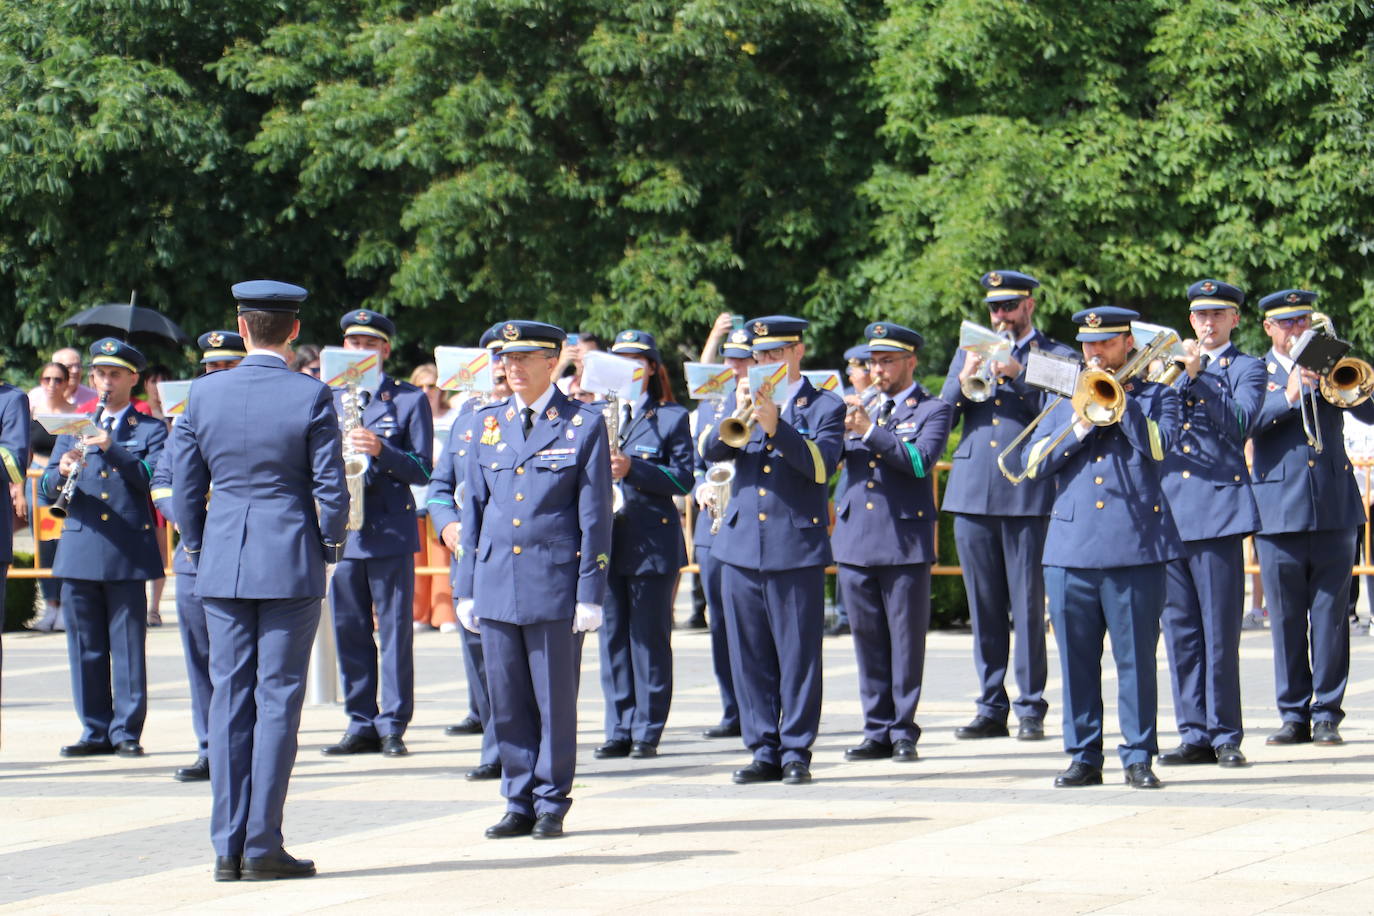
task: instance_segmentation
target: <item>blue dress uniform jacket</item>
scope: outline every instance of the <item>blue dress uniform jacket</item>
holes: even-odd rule
[[[833,558],[828,530],[829,512],[826,484],[838,465],[843,447],[844,402],[835,394],[817,390],[804,376],[798,392],[781,415],[775,435],[769,439],[757,424],[744,448],[736,449],[720,441],[718,425],[702,438],[704,458],[709,462],[734,460],[736,472],[731,500],[712,548],[732,565],[766,572],[829,565]]]
[[[991,399],[974,403],[963,396],[958,379],[968,354],[960,348],[951,363],[939,397],[954,407],[951,428],[963,420],[962,435],[952,457],[951,470],[942,495],[941,510],[954,513],[999,516],[1048,516],[1055,491],[1047,482],[1030,479],[1014,486],[998,468],[997,458],[1006,447],[1043,408],[1043,391],[1018,380],[1002,381],[995,386]],[[1037,330],[1024,349],[1015,350],[1023,362],[1027,352],[1035,348],[1056,355],[1076,357],[1076,351]]]
[[[111,435],[113,442],[105,451],[91,449],[69,506],[53,566],[53,574],[61,579],[114,580],[144,580],[161,577],[163,568],[151,512],[150,487],[152,473],[168,437],[163,422],[138,413],[130,406],[123,414]],[[64,484],[58,467],[63,453],[80,447],[78,438],[62,435],[56,440],[50,461],[39,483],[44,496],[55,499]]]
[[[364,502],[364,521],[361,530],[349,533],[344,552],[344,559],[354,559],[415,554],[420,548],[413,493],[408,487],[428,485],[432,467],[433,425],[431,410],[422,391],[409,383],[383,375],[378,388],[361,414],[362,425],[376,434],[381,441],[381,453],[372,459],[365,477]],[[342,388],[334,391],[336,408],[342,396]]]
[[[469,449],[462,474],[465,490],[462,506],[462,551],[454,584],[455,599],[475,598],[479,618],[523,624],[572,619],[576,602],[603,604],[611,540],[609,448],[603,417],[596,408],[571,400],[555,389],[545,413],[536,417],[528,439],[524,438],[514,399],[480,409],[473,421],[475,447]]]
[[[9,484],[25,484],[28,466],[30,416],[27,395],[8,384],[0,383],[0,479]],[[13,561],[12,542],[13,538],[12,521],[14,513],[7,485],[0,488],[0,566],[6,566]],[[3,576],[0,576],[0,606],[3,606]]]
[[[725,397],[707,400],[699,404],[695,413],[695,440],[693,450],[693,465],[695,481],[698,485],[705,481],[707,471],[711,464],[705,459],[702,449],[706,437],[718,426],[722,419],[733,414],[735,407],[735,397],[733,391]],[[716,537],[711,532],[713,519],[709,511],[703,509],[696,514],[693,530],[693,543],[695,547],[710,547]]]
[[[678,511],[672,497],[691,496],[694,454],[688,410],[674,402],[649,403],[634,417],[628,429],[621,429],[621,451],[632,460],[629,472],[622,482],[625,506],[614,519],[610,571],[620,575],[676,574],[686,562],[685,546]]]
[[[739,724],[738,704],[733,683],[727,625],[724,616],[724,600],[721,591],[721,559],[711,550],[715,537],[711,532],[713,517],[710,511],[703,508],[696,512],[693,531],[694,556],[708,608],[713,668],[722,700],[722,717],[719,725],[725,729],[737,729]],[[709,465],[702,454],[699,443],[726,417],[733,413],[735,401],[732,391],[727,397],[708,400],[701,403],[696,410],[696,443],[693,448],[694,474],[697,485],[704,483]]]

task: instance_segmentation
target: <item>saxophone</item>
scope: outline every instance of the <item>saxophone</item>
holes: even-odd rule
[[[364,477],[370,465],[370,457],[349,445],[349,434],[362,426],[361,414],[362,408],[359,389],[356,383],[350,383],[345,386],[341,399],[341,416],[340,421],[343,437],[343,455],[347,490],[350,498],[350,508],[345,530],[360,531],[364,522]]]
[[[606,396],[606,405],[603,410],[612,456],[620,451],[619,446],[621,408],[621,399],[613,394]],[[612,515],[619,515],[625,507],[625,497],[621,481],[614,481],[612,487]]]

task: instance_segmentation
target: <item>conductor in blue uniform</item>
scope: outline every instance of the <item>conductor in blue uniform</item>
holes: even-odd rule
[[[307,290],[278,281],[252,280],[232,287],[239,306],[238,326],[249,353],[235,371],[210,373],[194,381],[185,411],[173,430],[173,504],[184,550],[196,568],[196,592],[204,604],[210,651],[209,757],[212,793],[211,826],[216,880],[296,878],[315,874],[314,863],[293,857],[283,849],[282,818],[288,780],[295,760],[306,673],[325,588],[325,568],[340,552],[348,510],[338,424],[329,389],[317,379],[288,370],[289,344],[300,331],[296,316]]]
[[[1188,287],[1189,319],[1197,339],[1185,343],[1189,355],[1181,362],[1188,376],[1180,388],[1182,425],[1177,446],[1166,456],[1164,485],[1172,515],[1183,542],[1184,556],[1169,562],[1163,630],[1181,745],[1158,758],[1163,765],[1215,763],[1225,767],[1244,766],[1239,650],[1244,604],[1244,537],[1258,530],[1259,520],[1243,448],[1264,396],[1265,374],[1262,362],[1241,352],[1230,340],[1245,296],[1238,287],[1207,278]]]
[[[645,390],[632,401],[621,401],[618,440],[610,452],[611,475],[623,495],[623,507],[614,516],[603,626],[599,634],[601,683],[606,706],[606,742],[594,751],[597,758],[628,757],[654,758],[670,709],[674,681],[671,644],[673,600],[681,567],[686,564],[685,542],[674,497],[692,494],[693,445],[688,411],[673,401],[654,336],[638,329],[617,333],[610,352],[639,363],[645,372]]]
[[[974,719],[954,732],[958,739],[975,739],[1007,736],[1009,713],[1018,715],[1018,740],[1042,740],[1048,704],[1044,697],[1047,674],[1044,616],[1044,580],[1040,563],[1054,488],[1049,482],[1029,479],[1013,484],[999,468],[998,457],[1042,408],[1042,392],[1024,382],[1024,367],[1033,350],[1076,359],[1076,351],[1033,327],[1038,279],[1013,270],[986,272],[981,278],[990,325],[1007,337],[1012,351],[1009,361],[985,366],[983,357],[959,348],[951,362],[940,397],[954,406],[953,424],[963,421],[963,430],[942,497],[942,510],[954,515],[953,529],[967,594],[973,633],[973,661],[980,688]],[[1010,661],[1018,696],[1012,701],[1005,686]],[[981,391],[968,384],[974,376],[986,382]],[[963,393],[967,385],[975,396]]]
[[[611,538],[611,488],[609,444],[600,410],[564,396],[552,382],[563,330],[531,321],[508,321],[502,326],[502,362],[513,396],[505,402],[478,410],[475,428],[481,431],[464,464],[460,557],[454,588],[459,621],[469,630],[481,633],[492,712],[490,721],[499,750],[507,815],[485,832],[488,838],[526,836],[544,839],[562,836],[574,776],[581,635],[601,625]]]
[[[1098,426],[1080,417],[1068,399],[1060,404],[1033,435],[1027,450],[1027,467],[1037,478],[1055,477],[1056,491],[1043,559],[1049,609],[1061,658],[1064,699],[1064,744],[1073,762],[1054,780],[1057,787],[1101,785],[1103,761],[1103,706],[1101,692],[1101,658],[1104,635],[1110,633],[1118,680],[1118,716],[1123,737],[1119,752],[1128,786],[1144,789],[1161,787],[1150,764],[1157,753],[1156,648],[1165,596],[1166,564],[1183,553],[1162,489],[1162,462],[1179,436],[1179,393],[1161,384],[1135,379],[1121,382],[1126,397],[1119,422]],[[1077,312],[1073,317],[1088,364],[1117,374],[1135,345],[1131,324],[1139,316],[1131,310],[1107,306]]]
[[[74,701],[84,729],[79,742],[62,748],[61,754],[68,757],[115,753],[130,758],[144,753],[140,741],[147,710],[146,667],[146,580],[162,575],[162,566],[149,501],[151,475],[167,439],[166,426],[131,409],[131,392],[146,364],[142,353],[123,341],[106,337],[90,347],[95,385],[104,402],[92,419],[100,431],[81,440],[71,436],[59,436],[39,485],[45,499],[55,500],[74,467],[79,474],[53,564],[53,575],[62,579],[62,603],[67,615],[67,637]],[[79,465],[78,446],[89,448],[84,466]]]
[[[1253,429],[1253,487],[1262,525],[1255,540],[1270,617],[1278,710],[1282,719],[1281,728],[1267,739],[1268,744],[1286,745],[1311,741],[1323,746],[1344,743],[1337,728],[1344,717],[1342,704],[1349,673],[1349,630],[1346,617],[1357,530],[1366,518],[1347,453],[1342,432],[1344,411],[1317,395],[1318,375],[1295,364],[1290,352],[1298,338],[1310,328],[1316,293],[1305,290],[1285,290],[1267,295],[1258,303],[1272,347],[1265,357],[1266,393]],[[1300,398],[1315,410],[1316,431],[1321,431],[1322,451],[1311,445],[1300,414]],[[1374,401],[1350,409],[1364,423],[1374,422]]]
[[[816,389],[801,373],[806,320],[787,316],[770,316],[748,321],[756,362],[786,364],[786,387],[780,407],[771,392],[740,393],[736,401],[748,410],[736,416],[747,424],[740,438],[722,439],[723,423],[704,437],[703,457],[709,462],[735,461],[732,495],[713,548],[723,563],[722,583],[744,742],[753,754],[753,762],[733,774],[734,781],[743,784],[774,781],[800,785],[811,781],[811,750],[819,725],[822,683],[821,648],[824,612],[824,569],[833,559],[828,533],[828,480],[835,471],[843,448],[845,403],[836,395]]]
[[[419,388],[382,373],[375,389],[362,389],[361,425],[347,433],[344,445],[370,459],[364,475],[364,511],[361,529],[348,534],[342,559],[333,570],[330,595],[348,727],[339,743],[321,749],[326,757],[379,751],[390,758],[407,754],[403,738],[414,709],[413,627],[414,553],[420,549],[413,486],[427,486],[432,468],[433,424],[429,402]],[[357,308],[340,319],[345,349],[372,351],[383,364],[390,355],[395,328],[390,318],[370,310]],[[337,389],[334,398],[342,418],[342,389]],[[380,641],[380,654],[373,638],[374,612]]]
[[[890,759],[900,762],[916,761],[920,729],[914,720],[921,692],[930,607],[931,568],[935,560],[934,468],[944,449],[954,408],[926,391],[913,380],[923,339],[916,331],[886,321],[868,324],[869,367],[877,392],[871,414],[858,395],[851,395],[845,421],[844,459],[849,483],[838,505],[832,548],[839,567],[837,585],[848,612],[859,669],[859,690],[864,720],[863,743],[845,752],[848,760]]]
[[[209,668],[209,642],[203,602],[196,594],[195,568],[185,551],[176,550],[172,558],[172,565],[176,578],[176,601],[178,624],[186,664],[192,711],[192,724],[198,748],[193,764],[175,770],[173,776],[178,782],[209,780],[208,733],[209,702],[212,691]],[[205,374],[235,367],[247,355],[245,345],[239,333],[216,329],[198,337],[198,345],[202,351],[201,365]],[[173,451],[169,448],[163,450],[153,474],[151,496],[156,507],[171,524],[176,524],[174,500]]]
[[[720,489],[706,480],[712,464],[702,456],[702,445],[719,423],[735,412],[735,391],[732,387],[724,397],[704,400],[697,408],[695,425],[694,470],[699,511],[695,519],[693,535],[694,558],[699,570],[709,614],[712,662],[722,705],[722,714],[719,722],[703,731],[703,737],[711,739],[741,736],[739,709],[732,673],[730,645],[721,586],[722,560],[712,550],[719,527],[717,517],[724,514],[725,504],[717,505]],[[730,331],[720,350],[724,363],[732,370],[736,386],[746,377],[753,360],[749,331],[745,327]],[[728,495],[728,483],[724,492]]]

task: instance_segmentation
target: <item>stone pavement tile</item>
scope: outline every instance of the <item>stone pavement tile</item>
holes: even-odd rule
[[[1367,916],[1374,907],[1374,881],[1366,880],[1309,895],[1274,908],[1273,912],[1290,916],[1354,916]]]
[[[1019,886],[1022,881],[989,874],[978,880],[925,876],[914,878],[909,876],[882,878],[867,876],[865,884],[832,895],[822,901],[826,910],[839,913],[873,913],[877,911],[914,914],[934,912],[946,907],[954,907],[961,913],[974,912],[979,899]]]
[[[1118,811],[1115,816],[1099,823],[1068,831],[1041,841],[1044,845],[1069,847],[1154,848],[1209,835],[1223,828],[1242,825],[1265,817],[1265,812],[1240,809],[1198,809],[1192,813],[1171,808],[1154,808],[1134,811]]]
[[[1171,885],[1111,907],[1109,912],[1123,916],[1154,916],[1167,912],[1195,912],[1199,907],[1199,902],[1204,900],[1208,916],[1239,916],[1282,909],[1285,905],[1309,898],[1330,889],[1330,884],[1296,882],[1233,880],[1222,877]],[[1366,901],[1365,913],[1370,912]]]
[[[1225,828],[1175,844],[1176,848],[1208,850],[1220,846],[1230,849],[1250,852],[1254,857],[1326,843],[1367,830],[1371,822],[1367,814],[1349,812],[1313,811],[1291,811],[1280,814],[1273,814],[1245,823]]]
[[[930,914],[958,914],[962,916],[977,916],[982,913],[997,916],[1012,913],[1022,916],[1026,914],[1044,914],[1048,916],[1061,916],[1067,914],[1106,912],[1118,912],[1116,907],[1131,900],[1128,896],[1099,889],[1096,893],[1085,890],[1077,892],[1052,892],[1030,886],[1021,886],[1002,891],[983,895],[971,900],[918,911]]]
[[[1231,878],[1258,881],[1308,882],[1318,880],[1324,883],[1339,885],[1374,880],[1374,830],[1365,830],[1343,835],[1334,841],[1309,845],[1298,849],[1291,848],[1287,851],[1256,858],[1255,863],[1230,871],[1227,876]],[[1362,817],[1366,825],[1370,822],[1367,815]],[[1374,899],[1370,908],[1374,911]]]

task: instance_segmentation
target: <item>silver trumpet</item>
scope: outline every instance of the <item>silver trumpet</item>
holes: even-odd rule
[[[350,497],[350,508],[345,530],[354,531],[361,530],[365,519],[364,496],[364,477],[370,466],[370,456],[355,449],[349,444],[349,434],[362,426],[361,414],[362,410],[360,393],[356,383],[350,383],[345,386],[341,399],[341,416],[340,421],[343,437],[343,455],[347,489]]]
[[[613,394],[608,394],[606,398],[606,406],[603,411],[612,456],[620,452],[619,443],[620,433],[621,401],[619,397]],[[612,489],[612,503],[613,515],[619,515],[624,508],[625,499],[622,482],[618,480],[613,482]]]
[[[710,531],[713,536],[718,532],[731,496],[732,484],[736,473],[733,461],[714,463],[706,472],[706,482],[711,488],[711,499],[708,506],[712,519]]]
[[[970,354],[979,356],[983,363],[975,374],[961,381],[961,392],[965,398],[976,403],[984,402],[991,397],[996,384],[991,368],[992,362],[1004,362],[1010,358],[1012,340],[1004,322],[997,321],[995,329],[989,329],[966,320],[961,323],[959,346]]]

